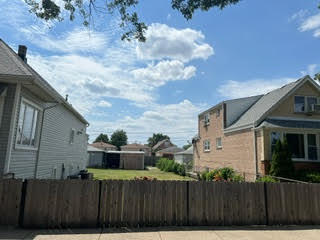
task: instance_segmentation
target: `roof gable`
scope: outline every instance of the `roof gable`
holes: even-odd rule
[[[283,87],[274,90],[264,95],[254,104],[245,112],[240,117],[236,122],[229,127],[224,130],[230,131],[242,129],[250,127],[256,126],[273,110],[288,96],[294,93],[301,86],[308,81],[316,87],[320,91],[318,86],[310,76],[308,75],[296,81],[283,86]]]

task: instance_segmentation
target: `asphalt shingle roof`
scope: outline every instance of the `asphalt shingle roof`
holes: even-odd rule
[[[264,114],[275,105],[292,90],[302,81],[306,78],[310,78],[307,75],[306,77],[299,79],[296,81],[283,86],[283,87],[274,90],[264,95],[254,104],[245,112],[241,115],[237,121],[226,129],[227,130],[231,130],[243,127],[250,125],[252,125],[257,121],[262,118]]]

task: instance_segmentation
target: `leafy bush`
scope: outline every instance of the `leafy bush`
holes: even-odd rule
[[[320,183],[320,172],[319,172],[312,170],[301,170],[296,172],[295,179],[302,181],[314,183]]]
[[[186,169],[184,165],[174,162],[174,160],[166,159],[167,158],[162,158],[157,162],[156,166],[162,171],[169,172],[173,172],[179,175],[184,176],[186,175]]]
[[[282,142],[279,140],[277,141],[272,157],[270,172],[270,175],[288,178],[291,178],[294,174],[294,166],[291,158],[291,154],[289,150],[288,144],[286,139]]]
[[[270,176],[262,176],[264,177],[259,177],[256,181],[256,182],[260,182],[273,183],[279,182],[280,181]]]
[[[235,172],[232,168],[228,167],[224,167],[226,168],[220,168],[209,171],[205,171],[201,173],[201,180],[210,181],[219,181],[238,182],[243,182],[244,180],[244,178],[240,175],[235,173]]]

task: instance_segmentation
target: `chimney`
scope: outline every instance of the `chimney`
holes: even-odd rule
[[[19,45],[18,52],[19,57],[25,62],[27,62],[26,54],[27,52],[27,47],[23,45]]]

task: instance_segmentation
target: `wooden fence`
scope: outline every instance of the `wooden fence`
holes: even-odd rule
[[[123,226],[136,227],[148,226],[217,225],[225,226],[236,225],[267,225],[290,224],[320,224],[320,184],[266,183],[226,183],[187,181],[119,181],[113,180],[103,181],[81,180],[30,180],[23,182],[19,180],[2,180],[0,184],[0,224],[5,225],[19,225],[25,227],[58,228],[63,227],[94,227],[98,226],[113,227]]]
[[[144,165],[147,166],[156,166],[157,161],[161,158],[160,157],[154,156],[145,156],[144,159]]]

